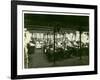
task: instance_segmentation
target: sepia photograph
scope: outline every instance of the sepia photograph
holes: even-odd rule
[[[24,68],[34,68],[51,67],[68,66],[76,66],[85,65],[89,65],[89,16],[85,16],[71,15],[60,15],[36,14],[32,14],[24,13]]]

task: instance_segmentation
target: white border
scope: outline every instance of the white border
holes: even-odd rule
[[[32,74],[37,74],[52,73],[67,72],[73,72],[88,71],[93,71],[94,69],[94,11],[93,9],[89,9],[73,8],[69,8],[53,7],[37,6],[31,6],[17,5],[17,44],[18,42],[17,51],[17,75],[21,75]],[[89,16],[88,14],[89,18],[89,30],[90,42],[89,46],[90,46],[89,52],[90,51],[89,59],[90,63],[89,61],[90,64],[86,66],[76,66],[60,67],[44,68],[40,68],[36,69],[38,68],[28,69],[23,69],[22,66],[22,56],[23,58],[22,53],[22,49],[23,51],[22,44],[22,39],[23,35],[22,30],[23,26],[21,25],[23,25],[22,18],[22,10],[26,10],[37,11],[44,11],[55,12],[55,11],[59,13],[50,13],[49,14],[53,14],[57,15],[55,14],[64,15],[71,15],[69,14],[67,14],[68,13],[66,12],[80,13],[84,13],[82,14],[72,14],[73,15],[80,15],[84,16],[85,12],[87,14],[88,12]],[[65,12],[67,13],[65,14],[61,13],[58,12]],[[41,13],[44,14],[48,14],[48,13]],[[40,12],[36,12],[34,13],[38,13]]]

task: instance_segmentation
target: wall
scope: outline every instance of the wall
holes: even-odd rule
[[[11,30],[11,18],[10,14],[11,16],[10,6],[11,2],[10,4],[10,0],[0,0],[0,55],[1,53],[0,58],[0,80],[10,80],[10,67],[11,63],[9,62],[11,62],[10,58],[11,60],[10,53],[11,55],[10,50],[10,46],[11,42],[10,44],[11,41],[10,36],[11,38],[10,34]],[[76,76],[72,76],[62,77],[48,78],[34,79],[35,80],[62,80],[60,79],[65,80],[99,80],[100,78],[100,74],[99,74],[97,75],[92,75]],[[100,15],[100,5],[97,4],[99,4],[100,2],[100,0],[33,0],[36,1],[40,1],[51,2],[66,3],[82,4],[88,4],[98,5],[98,15],[99,13]],[[99,51],[100,45],[98,45],[98,52],[99,54],[100,52],[100,49]],[[100,20],[100,16],[99,14],[98,17],[98,21]],[[100,55],[100,54],[99,55],[98,53],[98,61],[99,61],[100,61],[99,57]],[[100,34],[99,27],[98,28],[98,34]],[[100,63],[98,62],[98,68],[99,66],[100,68]],[[98,41],[100,41],[100,37],[99,36]],[[100,26],[100,23],[98,23],[98,26]],[[99,68],[99,73],[100,73],[100,69]],[[100,42],[97,43],[100,44]]]

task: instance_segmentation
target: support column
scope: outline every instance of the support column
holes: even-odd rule
[[[80,56],[80,59],[82,59],[81,47],[81,37],[82,31],[81,30],[79,31],[80,35],[80,48],[79,52]]]
[[[54,51],[53,56],[54,66],[55,64],[55,26],[53,31],[54,35]]]

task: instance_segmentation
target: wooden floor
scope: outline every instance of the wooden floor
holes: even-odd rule
[[[47,58],[46,60],[46,56],[42,51],[42,49],[35,49],[35,53],[30,55],[29,58],[29,68],[35,68],[48,67],[52,67],[57,66],[55,67],[60,66],[74,66],[87,65],[89,64],[89,60],[88,56],[82,56],[82,60],[81,61],[79,57],[72,57],[68,59],[65,59],[61,61],[56,61],[55,65],[53,62],[48,62]]]

